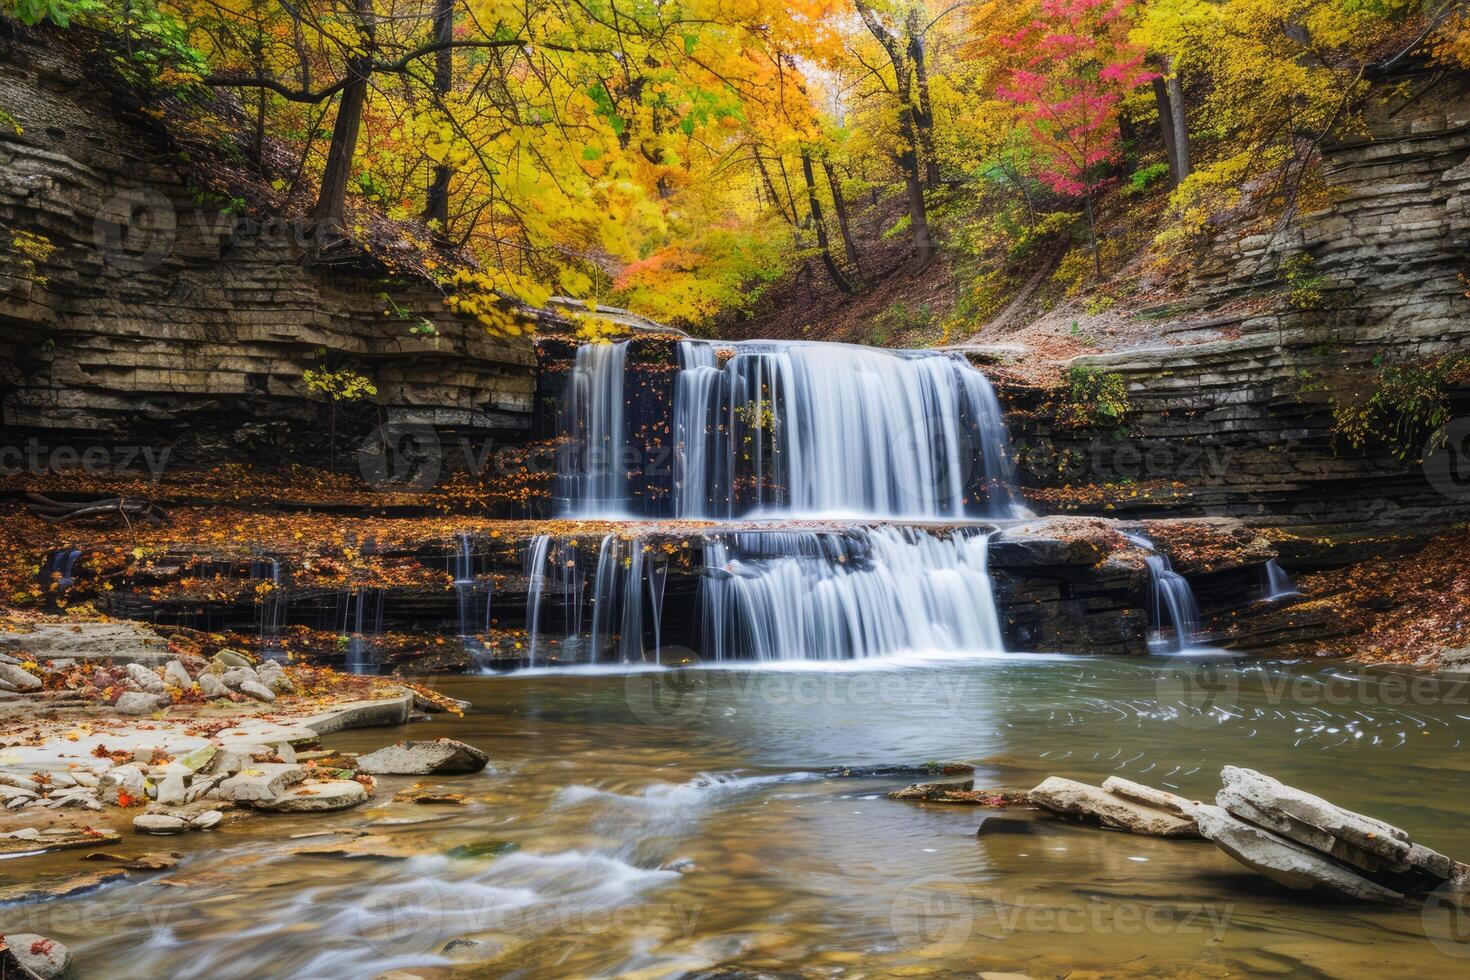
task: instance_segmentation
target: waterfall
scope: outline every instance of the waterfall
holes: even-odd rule
[[[526,619],[528,634],[528,659],[531,665],[538,666],[538,651],[542,598],[546,575],[546,568],[551,540],[550,535],[540,534],[533,538],[526,557],[526,571],[528,578]]]
[[[281,570],[279,560],[273,557],[264,557],[251,560],[250,578],[270,584],[263,594],[258,591],[258,646],[261,653],[266,659],[280,660],[285,658],[280,646],[280,637],[284,624],[288,604],[288,600],[281,587]]]
[[[1265,564],[1266,585],[1265,598],[1269,601],[1276,601],[1300,594],[1288,573],[1282,568],[1277,559],[1272,558]]]
[[[483,645],[475,636],[489,633],[492,601],[493,583],[491,579],[479,580],[475,574],[473,549],[474,537],[466,531],[456,534],[456,548],[451,557],[451,572],[457,601],[458,617],[458,636],[467,650],[477,657],[484,652]]]
[[[346,649],[345,670],[351,674],[376,673],[377,663],[367,647],[367,636],[381,633],[383,620],[384,592],[381,588],[358,588],[346,593],[342,606],[342,614],[339,636],[346,636]]]
[[[675,385],[675,517],[719,519],[759,512],[931,519],[1007,515],[1012,511],[1009,450],[1000,407],[986,378],[958,355],[932,352],[899,352],[837,344],[758,342],[720,345],[731,352],[722,369],[718,365],[718,347],[704,342],[680,343],[680,372]]]
[[[1191,649],[1200,629],[1200,615],[1197,602],[1188,581],[1174,570],[1168,557],[1159,552],[1151,540],[1142,535],[1124,535],[1134,544],[1147,551],[1146,562],[1150,577],[1150,611],[1151,621],[1161,637],[1166,624],[1174,630],[1174,638],[1169,648],[1176,652]]]
[[[631,498],[627,471],[624,381],[628,343],[624,341],[613,343],[592,343],[578,346],[559,424],[562,432],[572,440],[568,451],[559,454],[558,492],[566,516],[623,516],[629,513]]]
[[[704,656],[710,660],[832,660],[886,656],[909,651],[954,653],[1003,650],[987,566],[988,535],[960,529],[946,537],[912,529],[879,526],[837,535],[779,532],[781,541],[761,541],[762,533],[734,534],[708,545],[699,601],[704,631]],[[791,548],[791,537],[805,537],[799,548]]]

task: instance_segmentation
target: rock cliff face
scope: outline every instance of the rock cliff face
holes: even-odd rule
[[[1294,529],[1301,541],[1282,552],[1305,562],[1347,560],[1363,553],[1350,549],[1333,556],[1304,539],[1428,532],[1470,514],[1470,486],[1446,494],[1417,463],[1400,463],[1384,451],[1353,451],[1332,433],[1333,394],[1366,390],[1379,365],[1465,351],[1470,343],[1470,301],[1463,276],[1470,271],[1470,93],[1460,89],[1386,107],[1373,122],[1373,136],[1328,147],[1324,170],[1331,203],[1284,232],[1216,244],[1201,255],[1193,280],[1192,312],[1160,310],[1163,345],[1077,357],[1071,366],[1122,377],[1131,409],[1119,428],[1075,429],[1059,426],[1052,398],[1031,388],[1002,388],[1022,453],[1023,477],[1034,486],[1110,484],[1119,490],[1112,513],[1222,514]],[[1454,417],[1470,415],[1470,391],[1450,389]],[[1184,483],[1151,497],[1126,491],[1150,483]]]
[[[176,461],[214,463],[230,459],[319,461],[328,439],[328,407],[305,388],[302,375],[307,368],[351,369],[375,383],[377,396],[338,417],[338,444],[351,444],[381,422],[402,420],[432,424],[445,433],[501,437],[527,429],[535,383],[535,357],[529,342],[494,339],[469,319],[447,312],[428,284],[390,280],[369,259],[331,264],[311,259],[300,229],[232,217],[228,202],[202,203],[161,133],[108,95],[83,68],[25,38],[0,38],[0,104],[23,131],[0,126],[0,403],[7,444],[169,446]],[[421,315],[433,323],[438,336],[415,335],[410,329]]]

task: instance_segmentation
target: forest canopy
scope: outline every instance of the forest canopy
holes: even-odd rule
[[[1075,285],[1100,282],[1141,239],[1163,262],[1221,228],[1284,221],[1315,202],[1314,162],[1323,143],[1355,133],[1384,68],[1411,57],[1453,72],[1470,67],[1470,23],[1463,0],[1031,0],[667,0],[2,0],[6,15],[27,25],[49,24],[95,40],[138,88],[168,106],[183,105],[235,155],[269,174],[280,207],[350,235],[370,209],[421,229],[425,245],[472,259],[440,267],[443,288],[493,329],[514,329],[481,295],[539,304],[553,294],[621,306],[694,328],[749,309],[768,283],[807,267],[842,292],[857,292],[890,269],[875,268],[854,225],[881,219],[883,240],[904,242],[905,263],[922,266],[944,253],[963,270],[961,307],[982,318],[1004,286],[1003,267],[1043,251]],[[1131,241],[1099,233],[1103,213],[1128,219]]]

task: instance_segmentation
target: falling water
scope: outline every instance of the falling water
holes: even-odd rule
[[[456,535],[457,548],[452,557],[453,586],[456,592],[458,611],[458,635],[472,653],[482,653],[481,646],[474,636],[489,632],[493,584],[490,579],[480,580],[475,577],[473,546],[473,536],[464,531]]]
[[[381,633],[384,607],[384,591],[379,588],[358,588],[346,593],[341,608],[342,613],[339,635],[346,637],[345,671],[357,674],[375,673],[377,665],[367,646],[367,636]]]
[[[1191,649],[1200,629],[1200,613],[1192,590],[1186,578],[1174,571],[1168,557],[1159,552],[1151,540],[1140,535],[1125,535],[1131,542],[1147,551],[1146,563],[1150,576],[1150,619],[1161,638],[1166,622],[1175,634],[1169,648],[1177,652]]]
[[[1265,564],[1266,586],[1265,598],[1269,601],[1276,601],[1300,594],[1289,575],[1274,557]]]
[[[630,492],[625,448],[624,385],[628,344],[624,341],[615,343],[594,343],[578,346],[560,421],[561,431],[572,439],[571,450],[560,455],[557,495],[567,516],[624,516],[630,512]]]
[[[280,643],[280,637],[284,624],[289,600],[281,586],[281,572],[280,561],[273,557],[263,557],[251,560],[250,578],[270,585],[259,598],[258,644],[261,655],[267,659],[282,660],[285,655]]]
[[[680,344],[680,373],[675,385],[675,516],[718,519],[758,512],[861,515],[888,518],[951,518],[1011,514],[1008,445],[999,405],[986,378],[958,355],[925,352],[898,352],[838,344],[759,342],[728,345],[732,352],[721,369],[714,345],[689,340]]]
[[[533,538],[526,556],[526,571],[528,578],[526,620],[528,631],[528,658],[531,665],[539,665],[542,661],[538,659],[538,644],[543,590],[545,585],[547,558],[551,542],[551,535],[541,534]]]
[[[911,651],[954,653],[1003,650],[987,566],[988,534],[958,529],[946,537],[912,529],[881,526],[855,529],[842,536],[780,532],[768,541],[765,534],[734,534],[708,544],[700,597],[705,658],[719,661],[737,659],[768,660],[869,658]]]

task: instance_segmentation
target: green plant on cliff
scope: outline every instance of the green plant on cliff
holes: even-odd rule
[[[1294,308],[1300,310],[1321,309],[1325,296],[1325,288],[1329,279],[1318,272],[1315,258],[1307,253],[1298,253],[1283,261],[1280,268],[1282,278],[1288,290],[1288,302]]]
[[[1105,372],[1098,368],[1074,365],[1064,371],[1062,397],[1058,410],[1058,421],[1063,425],[1079,428],[1117,426],[1122,424],[1131,408],[1126,383],[1122,375],[1115,372]]]
[[[340,401],[354,402],[378,394],[375,385],[366,377],[346,368],[332,370],[324,364],[320,369],[308,368],[303,371],[303,381],[308,391],[328,399],[330,406],[330,442],[329,465],[335,469],[335,435],[337,406]],[[319,357],[325,357],[325,351],[318,350]]]
[[[1470,377],[1470,355],[1452,354],[1416,363],[1392,364],[1379,368],[1366,391],[1356,391],[1333,398],[1334,433],[1354,449],[1383,448],[1400,461],[1418,460],[1438,448],[1437,437],[1450,418],[1449,386]]]

